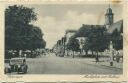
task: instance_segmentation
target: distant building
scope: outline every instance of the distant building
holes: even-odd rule
[[[114,18],[113,20],[114,15],[111,8],[109,7],[107,10],[107,11],[105,15],[105,24],[107,29],[111,27],[110,26],[113,24]]]
[[[110,34],[112,34],[115,29],[116,29],[120,32],[122,28],[123,30],[123,20],[120,20],[114,23],[114,13],[113,13],[111,8],[109,7],[107,10],[106,14],[105,15],[105,25],[107,29],[107,32]]]
[[[105,13],[106,19],[106,24],[105,22],[106,25],[108,38],[109,38],[111,43],[112,39],[112,33],[116,30],[121,33],[122,37],[123,35],[123,20],[118,20],[120,21],[114,22],[113,18],[114,19],[113,15],[114,16],[113,12],[112,14],[112,9],[109,7],[107,10],[106,15]],[[121,51],[124,49],[120,50],[119,50],[121,55],[123,56],[123,52]],[[112,46],[113,49],[113,44],[111,44],[109,45]],[[116,50],[115,51],[116,53]]]
[[[124,33],[120,31],[123,31],[123,20],[120,20],[116,22],[112,24],[111,24],[107,30],[107,33],[112,34],[114,30],[116,30],[117,28],[118,32]]]
[[[114,22],[113,17],[114,19],[113,15],[115,14],[112,13],[112,9],[110,7],[107,9],[106,18],[106,25],[108,38],[109,38],[111,43],[112,39],[112,35],[115,30],[116,30],[121,33],[122,37],[123,35],[123,20],[120,20],[116,22]],[[119,53],[120,51],[120,55],[123,56],[123,52],[122,51],[123,49],[119,50],[118,51]],[[116,52],[116,50],[113,49],[113,43],[110,44],[110,45],[115,52]]]
[[[81,28],[78,30],[74,30],[70,29],[66,30],[65,34],[66,42],[65,40],[65,45],[68,45],[66,44],[70,41],[69,40],[71,37],[72,36],[76,33],[80,33],[80,34],[76,36],[79,36],[75,39],[82,39],[80,38],[85,37],[85,35],[83,36],[85,30],[84,29],[88,27],[88,28],[92,28],[93,27],[98,28],[103,27],[107,29],[107,33],[105,33],[109,36],[107,37],[111,39],[111,36],[114,30],[115,32],[116,28],[120,33],[121,31],[122,36],[123,34],[123,20],[120,20],[116,22],[114,22],[114,14],[111,8],[110,9],[110,5],[106,12],[105,17],[105,23],[102,25],[95,25],[91,24],[93,25],[83,24],[82,26],[82,30],[81,31],[83,32],[79,32],[79,31]],[[70,52],[70,51],[66,49],[67,50],[64,49],[66,54],[68,55]],[[80,45],[81,47],[82,49],[82,45]],[[87,40],[83,41],[86,42],[86,41]],[[81,42],[81,40],[79,41]],[[81,44],[83,43],[79,43]]]
[[[118,32],[121,32],[121,34],[123,35],[123,20],[119,20],[120,21],[114,22],[114,13],[112,12],[112,10],[109,5],[109,8],[107,10],[105,15],[105,24],[104,25],[85,25],[84,23],[82,27],[83,27],[83,29],[87,27],[95,27],[98,28],[98,27],[105,27],[107,29],[107,34],[111,40],[111,36],[114,30],[115,31],[117,28]],[[82,37],[82,35],[80,37]],[[83,31],[85,31],[83,30]],[[84,32],[83,32],[84,33]]]
[[[67,29],[65,34],[66,40],[65,44],[66,43],[67,44],[69,40],[70,37],[74,35],[77,31],[77,30],[68,29],[68,31]]]
[[[82,29],[80,28],[76,33],[80,33],[77,38],[80,38],[83,37],[83,34],[85,37],[84,32],[85,30],[83,30],[87,28],[95,27],[95,28],[104,27],[107,29],[107,33],[106,33],[108,35],[108,38],[111,40],[112,37],[112,33],[117,29],[118,30],[118,32],[121,32],[122,35],[123,35],[123,20],[119,20],[120,21],[114,22],[114,14],[111,8],[110,8],[110,5],[109,8],[107,10],[105,15],[105,23],[103,25],[88,25],[88,24],[84,24],[82,25]],[[81,32],[78,31],[81,29]],[[82,45],[80,45],[81,47]],[[86,39],[85,42],[86,42]],[[81,44],[81,43],[80,43]]]

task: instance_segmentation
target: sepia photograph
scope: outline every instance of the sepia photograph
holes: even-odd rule
[[[127,83],[127,81],[116,82],[108,81],[104,81],[92,82],[62,82],[64,81],[60,82],[59,81],[57,82],[28,82],[18,81],[16,82],[1,82],[4,83]]]
[[[4,61],[4,75],[30,75],[38,74],[42,75],[45,74],[52,75],[50,74],[62,75],[60,74],[66,75],[70,75],[74,74],[79,75],[93,74],[104,75],[123,75],[123,4],[115,4],[109,3],[111,4],[6,4],[5,11],[4,10],[5,16],[5,37],[4,35],[5,40]],[[80,83],[86,83],[85,81]],[[68,83],[73,83],[72,81]],[[56,83],[62,83],[58,82]],[[63,83],[67,82],[62,82]]]

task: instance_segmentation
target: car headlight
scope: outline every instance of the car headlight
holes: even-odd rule
[[[18,68],[20,68],[20,65],[18,65]]]

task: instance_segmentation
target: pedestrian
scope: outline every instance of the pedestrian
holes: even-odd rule
[[[113,66],[113,58],[114,57],[110,56],[110,66]]]
[[[95,58],[96,59],[96,63],[99,62],[99,59],[97,54]]]
[[[116,60],[118,64],[120,61],[119,51],[118,53],[117,51]]]

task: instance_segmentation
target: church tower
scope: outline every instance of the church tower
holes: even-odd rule
[[[113,25],[113,15],[114,15],[111,8],[110,9],[110,4],[109,7],[106,12],[105,17],[105,23],[107,30],[109,28],[112,23]]]

